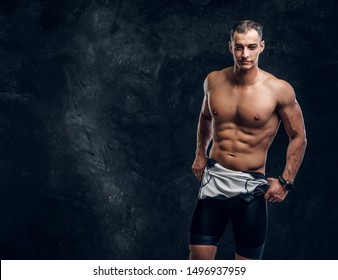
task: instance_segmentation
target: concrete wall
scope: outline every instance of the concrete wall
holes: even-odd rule
[[[211,71],[232,65],[232,58],[228,51],[229,30],[236,21],[247,18],[258,20],[264,27],[266,49],[259,60],[261,68],[292,84],[303,109],[309,140],[307,153],[296,181],[297,188],[283,204],[269,204],[269,229],[264,259],[338,259],[336,238],[338,218],[336,170],[337,76],[337,32],[335,17],[336,3],[324,0],[271,1],[161,0],[58,0],[13,0],[0,3],[0,246],[0,259],[186,259],[188,255],[188,231],[198,189],[190,170],[194,157],[197,120],[203,96],[202,86],[205,76]],[[283,171],[287,141],[282,126],[269,153],[267,175],[276,176]],[[229,228],[222,240],[217,258],[233,258],[233,239]]]

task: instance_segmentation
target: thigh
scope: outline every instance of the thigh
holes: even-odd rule
[[[228,221],[230,217],[230,213],[224,206],[222,200],[213,198],[207,198],[198,200],[192,219],[191,227],[190,232],[190,244],[209,245],[217,245],[219,239],[222,235],[224,231]]]
[[[267,226],[267,203],[263,195],[261,195],[249,203],[243,201],[242,205],[236,209],[234,211],[232,215],[232,222],[234,234],[237,246],[249,248],[256,248],[264,245],[266,236]]]

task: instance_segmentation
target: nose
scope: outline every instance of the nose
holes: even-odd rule
[[[247,48],[244,48],[242,53],[242,57],[244,58],[248,58],[249,57],[249,53]]]

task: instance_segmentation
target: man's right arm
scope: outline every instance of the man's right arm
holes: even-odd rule
[[[201,112],[199,118],[198,126],[197,131],[197,137],[196,156],[194,162],[192,166],[192,171],[198,180],[200,180],[204,169],[206,164],[206,160],[207,156],[206,155],[208,146],[212,137],[211,126],[212,117],[209,110],[208,101],[208,90],[209,92],[208,78],[205,79],[204,86],[204,97]]]

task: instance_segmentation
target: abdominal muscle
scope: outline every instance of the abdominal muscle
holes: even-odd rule
[[[275,133],[271,134],[266,131],[256,130],[246,133],[242,130],[238,128],[228,129],[214,133],[213,138],[213,144],[210,153],[210,157],[226,168],[237,171],[258,172],[265,173],[265,168],[267,151],[273,139]]]

